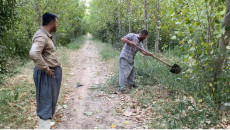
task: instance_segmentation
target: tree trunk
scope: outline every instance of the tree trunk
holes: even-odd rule
[[[131,7],[130,0],[127,0],[127,4],[128,12],[129,26],[129,33],[133,32],[132,31],[131,20],[131,15],[132,11],[131,13]]]
[[[229,45],[230,37],[230,0],[227,0],[226,9],[224,20],[225,32],[224,34],[219,41],[219,52],[215,60],[214,69],[214,79],[215,83],[219,80],[218,79],[221,75],[224,63],[226,59],[226,55],[227,49],[226,47]],[[215,84],[216,89],[217,91],[218,87],[217,89],[217,84]]]
[[[212,32],[211,28],[212,28],[211,24],[212,20],[211,22],[212,18],[211,20],[211,12],[212,14],[211,10],[212,11],[214,7],[214,1],[211,6],[210,13],[209,10],[208,3],[206,3],[206,11],[208,24],[207,37],[207,43],[211,43],[211,30]]]
[[[37,4],[36,3],[35,8],[36,10],[38,15],[37,20],[38,18],[38,25],[41,26],[42,24],[41,18],[42,19],[40,10]]]
[[[38,1],[34,1],[34,4],[31,0],[31,3],[34,7],[38,15],[37,18],[39,27],[40,26],[42,25],[42,20],[41,22],[42,18],[41,13],[39,5],[40,5]]]
[[[121,23],[120,10],[118,13],[118,24],[119,36],[121,33]]]
[[[50,2],[51,1],[47,2],[47,3],[43,9],[42,11],[41,7],[41,3],[38,3],[42,1],[38,0],[35,0],[34,3],[32,1],[31,3],[34,7],[38,15],[37,18],[39,27],[40,26],[42,26],[42,15],[45,10],[48,6]]]
[[[144,7],[145,17],[144,22],[145,20],[145,30],[148,30],[148,7],[147,0],[144,0]],[[145,49],[148,50],[148,36],[145,41]]]
[[[120,38],[121,32],[121,13],[120,10],[121,12],[120,4],[121,6],[120,1],[121,0],[118,0],[118,26],[119,36]]]
[[[159,28],[160,24],[159,15],[160,7],[159,0],[156,0],[156,8],[155,12],[156,24],[156,30],[155,45],[155,52],[159,52],[159,42],[160,30],[160,26]]]
[[[53,43],[56,45],[57,39],[57,35],[55,31],[52,36]],[[55,5],[53,12],[54,13],[56,13],[56,7]],[[47,3],[47,5],[48,5],[48,4]],[[45,8],[44,9],[45,11]]]

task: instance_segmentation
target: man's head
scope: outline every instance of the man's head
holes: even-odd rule
[[[146,30],[144,30],[140,32],[139,37],[140,42],[141,41],[145,40],[148,35],[148,31]]]
[[[56,32],[56,31],[58,24],[57,23],[58,19],[57,21],[57,16],[51,13],[47,12],[48,13],[43,14],[42,18],[43,22],[42,25],[48,27],[50,30],[50,32]]]

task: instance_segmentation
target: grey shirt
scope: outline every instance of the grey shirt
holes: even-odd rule
[[[124,58],[125,59],[131,64],[135,63],[134,62],[134,59],[137,52],[138,52],[138,48],[135,47],[129,44],[125,43],[125,45],[124,45],[120,55],[120,58]],[[144,49],[142,41],[139,40],[139,34],[130,33],[125,36],[123,37],[133,42],[138,46],[143,49]]]

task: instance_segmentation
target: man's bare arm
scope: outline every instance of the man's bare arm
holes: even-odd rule
[[[151,56],[154,55],[150,52],[147,52],[140,50],[141,53],[146,56]]]
[[[131,41],[126,38],[121,38],[121,42],[129,44],[133,46],[137,46],[136,45],[135,43]]]

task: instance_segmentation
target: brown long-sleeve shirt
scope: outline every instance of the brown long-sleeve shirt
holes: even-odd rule
[[[41,70],[48,72],[50,66],[51,67],[56,67],[60,66],[60,63],[58,54],[57,54],[55,46],[52,40],[52,36],[49,32],[44,29],[46,28],[41,27],[34,35],[32,41],[32,46],[30,52],[30,56],[34,62],[36,67]]]

